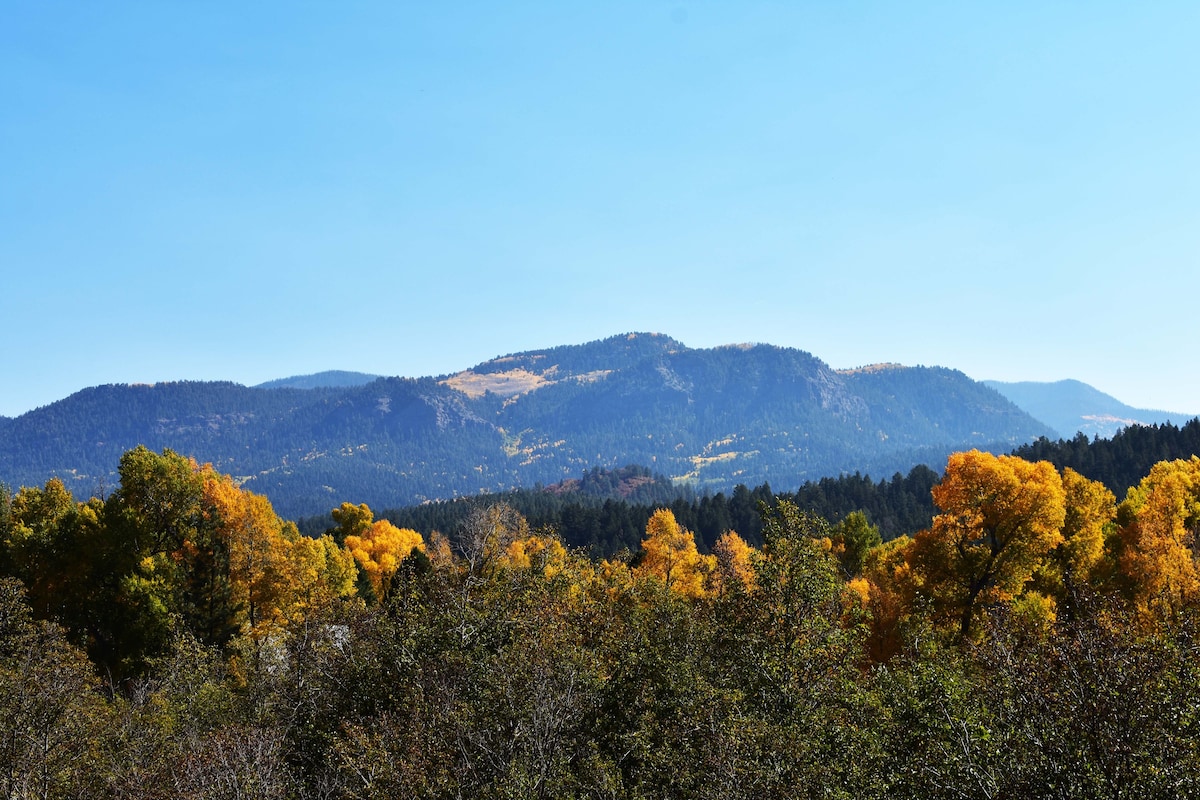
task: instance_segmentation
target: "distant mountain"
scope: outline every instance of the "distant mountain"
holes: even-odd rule
[[[313,374],[276,379],[259,384],[254,387],[266,389],[287,388],[307,389],[349,387],[364,385],[380,378],[381,376],[357,372],[332,370]]]
[[[59,474],[78,495],[112,490],[119,455],[138,444],[186,453],[242,480],[249,489],[267,494],[280,512],[289,516],[319,514],[346,500],[383,508],[577,478],[587,470],[636,464],[701,489],[727,490],[738,484],[795,487],[808,480],[855,470],[886,477],[922,462],[937,466],[952,450],[978,446],[1005,450],[1054,432],[989,388],[952,369],[888,366],[837,372],[807,352],[760,344],[694,349],[658,334],[628,334],[590,343],[507,355],[441,378],[379,378],[363,385],[305,389],[246,387],[230,383],[191,382],[93,387],[0,425],[0,483],[31,486]]]
[[[1080,431],[1090,437],[1110,438],[1121,429],[1134,424],[1145,426],[1170,422],[1178,425],[1196,415],[1134,408],[1123,403],[1113,397],[1077,380],[1063,380],[1055,382],[1015,382],[983,381],[984,384],[996,390],[1032,416],[1054,429],[1060,438],[1069,439]]]

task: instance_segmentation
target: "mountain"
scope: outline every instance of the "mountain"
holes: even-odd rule
[[[319,514],[346,500],[383,508],[577,478],[586,470],[636,464],[701,489],[727,490],[738,484],[796,487],[806,480],[855,471],[887,476],[920,463],[938,464],[952,450],[984,446],[1006,450],[1052,432],[993,390],[951,369],[888,365],[837,372],[809,353],[762,344],[693,349],[659,334],[628,334],[588,343],[506,355],[454,374],[416,379],[379,378],[363,385],[305,389],[246,387],[231,383],[188,382],[94,387],[0,425],[0,482],[34,486],[57,474],[78,494],[103,493],[115,485],[119,455],[138,444],[186,453],[240,479],[249,488],[268,495],[282,515]]]
[[[982,381],[1006,397],[1019,407],[1055,430],[1059,438],[1068,439],[1081,432],[1091,437],[1109,438],[1126,426],[1137,424],[1142,426],[1172,422],[1178,425],[1196,415],[1134,408],[1123,403],[1113,397],[1077,380],[1063,380],[1055,382],[1016,382]]]
[[[360,386],[378,380],[381,376],[349,371],[332,370],[313,374],[276,379],[259,384],[254,387],[267,389],[280,388],[292,388],[305,389]]]

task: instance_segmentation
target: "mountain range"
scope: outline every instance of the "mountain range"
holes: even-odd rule
[[[922,463],[938,466],[950,451],[971,447],[1010,449],[1033,439],[1058,433],[991,388],[949,368],[884,365],[837,371],[807,352],[761,344],[692,349],[662,334],[632,333],[593,342],[501,356],[457,373],[421,378],[378,377],[356,373],[321,373],[249,387],[223,381],[96,386],[13,419],[0,419],[0,481],[12,486],[37,485],[58,474],[78,496],[111,491],[120,454],[139,444],[183,452],[237,477],[250,489],[267,494],[281,513],[292,516],[322,513],[343,501],[365,502],[377,508],[562,481],[592,468],[640,464],[672,479],[715,490],[768,482],[785,489],[819,477],[859,471],[883,477]]]

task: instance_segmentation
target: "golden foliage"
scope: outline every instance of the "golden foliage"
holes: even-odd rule
[[[634,573],[638,576],[653,576],[665,582],[670,590],[692,598],[704,597],[706,580],[716,567],[716,557],[701,555],[697,550],[692,532],[678,524],[672,512],[667,509],[658,509],[647,522],[646,537],[642,543],[642,558]]]
[[[870,619],[871,588],[870,582],[860,576],[849,580],[842,587],[840,599],[843,611],[842,616],[843,624],[849,625],[861,623]]]
[[[932,528],[915,535],[909,562],[945,616],[958,619],[961,636],[968,637],[981,607],[1011,600],[1023,592],[1032,576],[1043,564],[1048,554],[1063,542],[1062,529],[1065,516],[1065,493],[1060,476],[1049,462],[1032,463],[1013,456],[998,456],[976,450],[951,455],[942,481],[933,488],[934,501],[943,512],[935,517]]]
[[[1051,553],[1051,557],[1039,571],[1036,583],[1051,597],[1063,601],[1075,586],[1095,581],[1105,555],[1105,539],[1107,531],[1115,519],[1116,508],[1115,497],[1101,482],[1091,480],[1066,467],[1061,475],[1065,494],[1065,515],[1062,530],[1063,542]]]
[[[908,537],[900,537],[870,549],[863,560],[862,577],[868,583],[867,600],[869,618],[868,653],[874,661],[883,662],[899,652],[902,646],[902,627],[912,612],[917,583],[908,561],[912,540]]]
[[[1119,535],[1120,549],[1119,568],[1128,583],[1136,609],[1147,621],[1162,617],[1174,617],[1183,606],[1200,600],[1200,584],[1195,561],[1196,534],[1200,523],[1200,457],[1194,456],[1190,459],[1157,463],[1137,487],[1131,488],[1119,511],[1123,523]]]
[[[746,591],[753,591],[755,586],[754,551],[736,531],[727,531],[719,537],[713,548],[713,554],[716,560],[716,569],[712,571],[713,593],[721,595],[736,585]]]
[[[383,598],[401,562],[415,549],[425,551],[424,540],[416,530],[397,527],[387,520],[377,520],[361,535],[353,535],[345,537],[344,544],[368,579],[377,599]]]
[[[238,609],[244,631],[258,636],[282,622],[289,599],[288,592],[295,584],[295,575],[290,562],[290,543],[284,540],[282,532],[283,523],[275,514],[267,498],[240,489],[227,477],[209,475],[203,482],[203,501],[208,515],[228,549],[231,598]]]
[[[567,567],[568,553],[560,540],[552,536],[533,535],[515,540],[508,545],[502,565],[522,569],[540,569],[547,578],[553,577]]]
[[[297,584],[296,613],[301,616],[307,612],[325,605],[337,598],[354,596],[357,568],[353,555],[347,550],[338,546],[331,536],[324,535],[316,539],[300,536],[293,543],[294,556],[297,574]]]

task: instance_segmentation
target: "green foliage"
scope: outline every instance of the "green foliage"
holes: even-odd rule
[[[70,797],[96,790],[97,785],[92,744],[104,733],[107,708],[95,690],[99,683],[85,655],[67,642],[62,630],[53,624],[33,621],[20,583],[8,577],[0,580],[0,795],[7,797]]]
[[[861,573],[865,557],[871,549],[883,543],[878,527],[871,524],[863,511],[853,511],[831,529],[831,535],[839,541],[843,549],[841,561],[845,574],[852,577]]]

